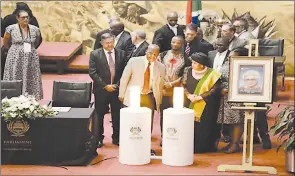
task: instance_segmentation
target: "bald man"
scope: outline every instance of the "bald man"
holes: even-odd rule
[[[171,40],[173,37],[178,35],[183,37],[184,39],[184,31],[185,27],[186,26],[177,24],[178,20],[178,16],[177,12],[168,12],[167,17],[167,24],[163,26],[155,32],[152,43],[158,45],[160,48],[160,52],[163,52],[171,49]]]
[[[134,47],[130,56],[130,58],[133,57],[144,56],[146,53],[146,51],[149,45],[147,41],[146,40],[146,34],[144,30],[136,30],[131,33],[131,39],[134,46]]]
[[[160,111],[160,106],[162,102],[163,89],[164,85],[165,67],[163,64],[156,60],[159,55],[160,51],[158,46],[154,44],[150,44],[148,48],[145,56],[135,57],[131,58],[128,63],[124,70],[120,81],[119,94],[119,98],[125,106],[130,106],[130,87],[135,86],[141,86],[141,106],[150,108],[152,111],[152,118],[153,120],[154,110]]]
[[[104,33],[112,33],[115,37],[115,48],[118,49],[122,50],[126,52],[126,58],[129,58],[131,53],[134,46],[132,43],[130,33],[124,30],[125,28],[124,24],[120,21],[119,22],[118,17],[114,17],[116,16],[110,18],[110,20],[109,25],[110,29],[105,30],[97,34],[97,36],[94,47],[94,50],[102,47],[101,42],[100,44],[101,36]],[[126,62],[127,64],[127,61]]]
[[[102,47],[101,42],[101,36],[105,33],[110,33],[110,29],[106,29],[102,31],[97,33],[95,42],[94,46],[94,50],[97,49],[98,49]],[[114,21],[120,21],[120,18],[116,16],[111,16],[109,19],[109,26],[111,22]]]

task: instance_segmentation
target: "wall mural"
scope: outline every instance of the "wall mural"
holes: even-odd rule
[[[147,34],[147,39],[150,43],[155,30],[166,23],[166,13],[169,11],[177,11],[179,14],[179,24],[185,24],[185,19],[186,1],[27,1],[34,14],[38,20],[41,29],[42,35],[45,41],[79,42],[83,42],[83,50],[84,54],[89,54],[92,50],[95,41],[96,33],[107,28],[108,28],[108,20],[110,16],[117,15],[125,25],[126,31],[132,31],[136,29],[144,29]],[[285,47],[288,62],[287,69],[291,66],[291,71],[286,72],[294,73],[294,52],[293,54],[294,47],[294,32],[288,28],[291,33],[287,37],[281,34],[287,34],[280,31],[285,29],[276,25],[278,21],[281,25],[281,20],[288,20],[282,19],[280,15],[275,18],[270,18],[271,12],[256,10],[253,5],[246,2],[236,9],[229,10],[228,3],[239,3],[235,2],[223,2],[203,1],[203,11],[201,17],[202,21],[201,26],[204,32],[204,38],[212,42],[217,37],[217,29],[216,20],[222,18],[227,21],[231,22],[238,17],[243,17],[247,19],[253,34],[259,38],[285,38]],[[16,1],[1,1],[1,16],[3,17],[10,13],[14,10]],[[259,6],[264,7],[263,1],[254,3]],[[243,6],[247,6],[254,11],[248,10]],[[282,8],[286,5],[281,2]],[[291,12],[282,9],[279,11]],[[288,59],[288,53],[292,58]],[[230,7],[237,7],[237,5],[233,5]],[[294,14],[294,8],[291,14]],[[288,5],[292,6],[292,2]],[[291,48],[293,55],[290,52]],[[271,2],[264,2],[269,4]],[[277,5],[272,6],[277,7]],[[257,14],[261,16],[260,18]],[[294,29],[294,20],[293,27]]]

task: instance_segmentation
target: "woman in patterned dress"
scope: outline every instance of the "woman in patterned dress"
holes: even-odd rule
[[[43,91],[42,87],[40,66],[38,53],[35,47],[39,42],[40,38],[40,32],[38,27],[28,24],[29,20],[29,14],[25,11],[21,10],[16,13],[18,23],[8,26],[4,35],[3,43],[6,48],[9,48],[6,61],[3,80],[22,80],[23,84],[22,93],[27,93],[34,96],[38,100],[43,99]]]
[[[163,110],[169,108],[173,106],[173,88],[181,86],[180,82],[185,68],[191,65],[191,63],[187,57],[182,50],[182,47],[184,40],[181,36],[176,36],[172,38],[171,43],[171,50],[165,51],[161,53],[160,52],[159,58],[160,62],[164,64],[166,69],[165,78],[165,82],[164,86],[162,103],[160,107],[160,111],[161,119],[160,118],[161,133],[162,135],[163,121]]]
[[[232,103],[228,102],[228,91],[229,69],[229,59],[226,59],[220,71],[222,75],[221,77],[222,81],[221,86],[221,92],[222,96],[220,106],[217,122],[221,124],[221,123],[230,125],[231,130],[230,131],[230,143],[223,149],[227,154],[239,152],[241,151],[241,149],[239,145],[241,137],[243,133],[243,127],[244,113],[243,111],[231,109],[231,107],[240,107],[244,105],[241,103]],[[243,52],[242,56],[245,53],[247,53],[247,49],[239,48],[237,49],[231,53],[231,56],[234,56],[241,55],[241,52]]]

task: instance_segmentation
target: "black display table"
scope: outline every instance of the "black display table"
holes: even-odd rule
[[[97,116],[95,110],[91,108],[71,108],[69,112],[61,112],[54,117],[42,118],[38,118],[34,120],[20,121],[13,123],[9,123],[2,120],[1,125],[1,164],[22,165],[61,165],[65,166],[76,165],[88,165],[97,155],[96,151],[97,147]]]

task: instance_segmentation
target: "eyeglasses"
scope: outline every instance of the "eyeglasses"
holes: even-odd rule
[[[31,17],[27,16],[24,16],[19,18],[23,19],[29,19]]]

